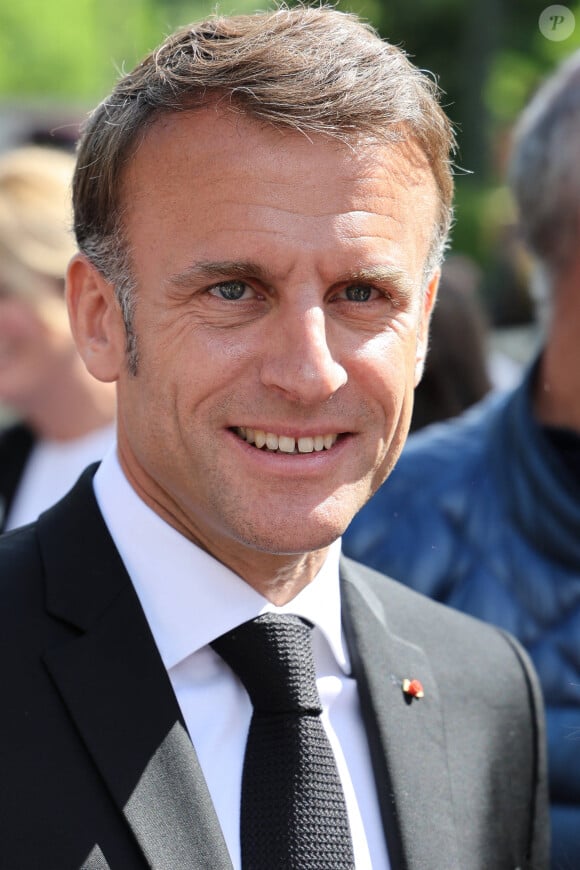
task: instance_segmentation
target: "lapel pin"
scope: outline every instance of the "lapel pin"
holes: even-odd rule
[[[410,698],[415,698],[420,699],[424,697],[424,690],[422,684],[419,680],[405,678],[402,683],[402,691]]]

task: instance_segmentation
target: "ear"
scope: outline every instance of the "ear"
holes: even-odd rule
[[[116,381],[124,366],[125,354],[125,329],[120,308],[115,296],[113,285],[109,283],[84,255],[76,254],[71,261],[67,270],[66,295],[70,324],[78,351],[90,373],[99,380],[105,382]]]
[[[415,387],[418,385],[422,377],[428,349],[429,335],[429,327],[431,316],[436,300],[441,272],[438,268],[432,275],[426,288],[421,303],[421,308],[417,339],[416,357],[415,366]]]

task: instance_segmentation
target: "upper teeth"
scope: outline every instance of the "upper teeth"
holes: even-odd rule
[[[328,434],[295,438],[291,436],[281,435],[247,427],[239,427],[235,430],[239,436],[259,448],[265,447],[269,450],[287,453],[309,453],[331,448],[337,440],[338,434]]]

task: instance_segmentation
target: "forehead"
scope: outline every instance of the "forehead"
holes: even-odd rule
[[[152,160],[158,166],[154,177],[149,177],[147,186],[168,176],[173,168],[182,171],[210,170],[223,159],[234,171],[243,173],[258,160],[270,157],[280,175],[291,175],[294,168],[284,157],[292,150],[302,173],[314,172],[314,181],[320,169],[319,161],[344,164],[345,174],[334,178],[337,185],[376,177],[378,167],[393,179],[398,177],[413,186],[425,184],[436,188],[426,156],[412,140],[393,136],[393,142],[353,136],[343,143],[334,137],[299,132],[287,127],[277,128],[234,110],[228,111],[212,104],[202,109],[160,115],[146,131],[125,174],[125,186],[129,186],[129,197],[133,196],[139,186],[139,170]]]
[[[243,116],[213,108],[168,115],[157,120],[142,140],[125,175],[123,189],[125,225],[131,243],[160,245],[164,234],[174,243],[192,233],[199,242],[216,245],[222,237],[229,245],[248,244],[250,238],[275,241],[276,237],[308,246],[323,240],[342,239],[402,238],[417,247],[417,255],[425,257],[433,236],[438,199],[435,181],[423,153],[412,142],[387,144],[361,140],[348,144],[320,135],[308,137],[300,133],[274,128]]]

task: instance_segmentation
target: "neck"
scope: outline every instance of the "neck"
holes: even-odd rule
[[[577,262],[562,276],[556,282],[552,292],[553,310],[534,394],[535,413],[540,422],[547,425],[571,429],[580,432],[580,342],[578,338],[580,334],[580,304],[578,298],[580,283],[580,257]]]
[[[247,567],[240,576],[259,593],[276,606],[282,606],[290,601],[312,581],[324,563],[329,549],[322,549],[310,553],[288,556],[284,556],[269,554],[252,554],[252,565]],[[231,566],[236,572],[240,574],[240,566]]]

